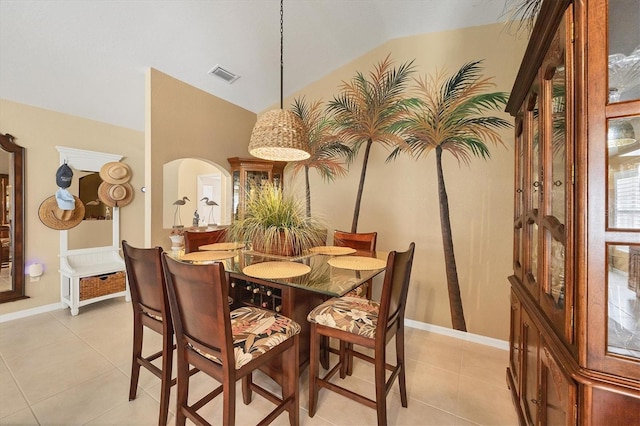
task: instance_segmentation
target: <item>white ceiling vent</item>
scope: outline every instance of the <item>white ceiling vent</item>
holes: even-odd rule
[[[223,68],[219,65],[215,65],[208,73],[210,74],[218,77],[230,84],[237,80],[240,76],[233,73]]]

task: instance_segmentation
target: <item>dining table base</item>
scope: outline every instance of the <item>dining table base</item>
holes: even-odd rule
[[[231,272],[229,281],[234,284],[230,289],[230,295],[234,300],[233,309],[252,304],[246,300],[246,292],[244,288],[246,283],[280,289],[281,298],[281,309],[279,313],[297,322],[301,328],[299,339],[299,353],[300,375],[309,362],[310,356],[310,324],[307,319],[309,312],[332,296],[280,284],[255,278],[248,280],[246,276],[235,276]],[[282,368],[277,359],[261,370],[281,384]],[[321,364],[326,367],[328,363],[328,341],[322,346],[326,349],[321,351]]]

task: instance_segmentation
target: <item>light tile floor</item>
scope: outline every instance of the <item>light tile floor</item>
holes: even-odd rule
[[[160,381],[142,368],[137,399],[128,401],[132,331],[131,305],[122,299],[113,299],[81,308],[79,316],[72,317],[67,309],[7,322],[0,324],[0,425],[157,425]],[[409,408],[401,408],[398,388],[396,383],[387,399],[389,425],[517,425],[517,419],[505,381],[508,352],[409,327],[406,332],[407,371]],[[320,390],[317,414],[311,419],[308,415],[308,369],[301,376],[300,425],[376,425],[375,411],[327,390]],[[256,424],[273,405],[257,395],[249,406],[243,405],[238,385],[237,425]],[[373,396],[373,370],[368,364],[356,359],[353,375],[343,382],[353,389]],[[190,391],[193,396],[204,395],[215,383],[200,372],[193,377]],[[220,424],[221,397],[200,411],[213,424]],[[145,335],[145,353],[152,353],[160,348],[160,335],[150,332]],[[175,386],[171,395],[169,424],[174,425]],[[273,388],[272,381],[258,373],[254,380]],[[287,415],[283,413],[273,424],[288,425]]]

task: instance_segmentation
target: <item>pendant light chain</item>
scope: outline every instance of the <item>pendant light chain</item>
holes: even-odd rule
[[[297,161],[304,160],[310,157],[310,151],[307,130],[301,118],[291,111],[284,109],[284,27],[283,23],[284,19],[283,4],[285,0],[280,0],[280,108],[265,112],[257,121],[252,131],[248,149],[249,153],[253,156],[270,161]]]
[[[283,106],[283,1],[285,0],[280,0],[280,11],[280,109],[284,109]]]

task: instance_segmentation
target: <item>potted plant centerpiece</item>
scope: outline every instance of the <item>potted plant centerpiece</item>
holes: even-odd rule
[[[264,253],[286,256],[296,256],[308,249],[325,243],[326,227],[316,218],[306,216],[303,203],[299,200],[291,196],[285,196],[279,186],[269,182],[267,182],[259,186],[254,186],[249,189],[245,203],[244,216],[232,222],[227,233],[227,238],[232,241],[248,242],[252,244],[253,250]]]

